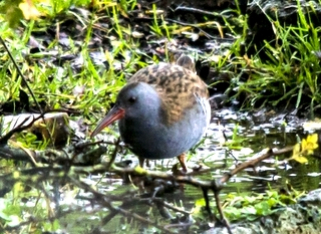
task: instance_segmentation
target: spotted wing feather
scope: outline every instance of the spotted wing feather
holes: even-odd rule
[[[169,125],[181,119],[185,110],[193,107],[198,98],[208,98],[208,91],[205,83],[191,70],[179,65],[174,65],[163,63],[159,63],[161,64],[149,66],[140,70],[130,78],[129,83],[138,82],[145,82],[151,85],[159,94],[163,102],[164,113],[167,113],[167,119]]]

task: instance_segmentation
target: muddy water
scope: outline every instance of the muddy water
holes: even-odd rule
[[[296,118],[287,118],[286,115],[275,115],[272,117],[253,115],[246,113],[239,113],[228,110],[215,111],[212,122],[203,141],[197,146],[187,155],[188,161],[188,166],[191,168],[201,165],[205,167],[213,168],[211,172],[197,177],[203,180],[211,180],[214,178],[220,178],[224,173],[228,172],[240,163],[244,162],[254,157],[268,148],[277,149],[281,149],[288,146],[293,146],[298,140],[306,137],[308,133],[302,129],[303,121]],[[301,191],[309,191],[320,187],[321,176],[321,168],[320,161],[317,156],[317,151],[315,157],[310,156],[308,164],[301,164],[295,161],[286,160],[291,157],[291,153],[267,159],[257,165],[255,168],[248,168],[231,178],[222,192],[222,195],[233,192],[248,193],[255,192],[260,193],[264,193],[268,190],[273,189],[279,190],[289,186]],[[147,169],[154,170],[170,171],[173,165],[177,163],[177,159],[170,159],[168,160],[159,160],[151,161]],[[202,196],[198,188],[187,186],[184,190],[184,196],[191,196],[193,201],[198,197]],[[136,156],[128,154],[118,159],[122,160],[127,159],[133,160],[133,164],[138,163]]]
[[[260,117],[248,114],[238,114],[231,111],[224,110],[216,114],[216,120],[220,120],[221,126],[226,136],[227,142],[236,142],[229,147],[222,147],[219,152],[227,154],[226,159],[227,167],[213,174],[217,175],[234,167],[237,163],[241,163],[246,161],[257,154],[268,148],[277,149],[281,149],[285,147],[294,145],[298,139],[304,139],[309,133],[302,128],[304,121],[298,119],[294,117],[288,117],[282,114],[271,117],[262,116]],[[237,192],[253,192],[263,193],[271,188],[277,190],[292,186],[294,189],[306,191],[312,190],[320,187],[321,176],[321,170],[320,161],[318,158],[318,149],[313,156],[308,157],[308,164],[301,164],[295,161],[290,161],[286,160],[291,156],[291,153],[267,159],[260,163],[255,169],[249,168],[235,176],[227,183],[226,187],[222,193]],[[222,163],[222,156],[210,163],[212,168]],[[213,123],[210,130],[217,129]],[[213,138],[216,142],[221,140]]]
[[[248,113],[242,114],[227,110],[215,112],[212,123],[202,143],[193,149],[189,155],[188,166],[192,167],[200,164],[214,169],[208,173],[196,176],[200,179],[207,180],[219,178],[238,164],[246,161],[266,148],[274,148],[278,149],[295,144],[298,138],[306,137],[307,133],[301,127],[303,122],[295,118],[288,122],[283,115],[275,115],[275,117],[254,117]],[[309,164],[301,164],[294,161],[286,161],[292,154],[291,153],[267,159],[260,163],[255,169],[249,168],[232,177],[220,194],[222,201],[229,194],[251,195],[253,193],[265,193],[270,190],[280,191],[291,187],[300,191],[308,191],[320,187],[320,163],[317,157],[309,157]],[[87,218],[82,212],[82,221],[78,221],[79,225],[68,230],[75,231],[86,230],[89,226],[93,227],[98,226],[102,232],[113,233],[159,233],[155,227],[122,215],[116,215],[106,224],[101,226],[101,217],[108,217],[109,211],[99,208],[94,213],[91,208]],[[189,221],[179,212],[169,211],[171,218],[164,218],[155,204],[141,203],[135,200],[124,208],[129,211],[138,214],[147,219],[170,225],[172,220],[177,225],[177,219],[182,219],[181,223],[186,226],[188,233],[202,233],[209,228],[206,220],[196,222],[191,220],[192,226],[186,225]],[[196,202],[204,198],[200,189],[189,185],[185,185],[172,192],[161,194],[161,199],[171,205],[188,212],[195,212]],[[122,179],[108,174],[105,178],[97,177],[100,191],[124,199],[138,197],[145,191],[140,191],[130,183],[123,183]],[[152,161],[148,169],[168,171],[177,162],[175,158],[170,160]],[[136,157],[131,154],[124,156],[120,154],[117,160],[132,159],[134,164],[138,162]],[[188,218],[196,218],[194,214]],[[213,201],[210,206],[215,206]],[[176,229],[181,233],[182,229]],[[213,195],[209,193],[212,200]]]

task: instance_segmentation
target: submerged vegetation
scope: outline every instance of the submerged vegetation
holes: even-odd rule
[[[111,137],[103,141],[108,147],[89,148],[94,144],[85,141],[96,122],[113,103],[118,92],[129,77],[142,67],[159,62],[172,62],[177,53],[187,53],[196,59],[196,72],[208,85],[215,108],[230,107],[239,110],[254,110],[261,109],[283,111],[302,117],[314,118],[321,103],[319,84],[321,54],[320,45],[320,26],[316,23],[320,14],[319,6],[298,1],[293,7],[297,10],[286,15],[257,2],[249,4],[246,13],[243,5],[217,6],[213,5],[198,10],[196,1],[192,8],[173,3],[169,6],[141,1],[84,0],[10,1],[0,2],[0,35],[9,49],[22,72],[26,81],[20,76],[3,45],[0,43],[0,110],[1,114],[0,149],[2,173],[0,187],[0,230],[9,233],[40,233],[65,229],[73,233],[104,233],[104,224],[109,231],[139,232],[146,227],[149,232],[163,232],[174,233],[188,228],[193,234],[209,229],[214,221],[206,200],[210,185],[178,174],[176,182],[166,173],[149,172],[140,168],[128,169],[127,161],[111,165],[109,159],[97,165],[102,152],[114,159],[119,150],[126,160],[128,153],[117,139],[117,134],[109,129]],[[291,188],[280,194],[272,189],[264,193],[228,194],[224,197],[223,211],[230,221],[253,220],[275,213],[290,204],[294,204],[305,193]],[[16,123],[17,130],[11,134],[4,121],[6,115],[35,112],[40,113],[37,102],[43,111],[62,111],[68,113],[72,127],[66,127],[60,135],[53,130],[46,132],[30,132]],[[314,134],[297,138],[287,150],[267,153],[265,160],[269,156],[279,156],[273,163],[282,164],[284,157],[303,164],[309,162],[309,158],[318,148],[318,135]],[[177,183],[195,185],[194,193],[204,194],[204,200],[193,197],[186,203],[176,197],[168,203],[158,197],[165,194],[181,187]],[[251,140],[239,135],[237,124],[229,140],[222,144],[226,151],[241,150]],[[200,178],[214,178],[226,182],[230,179],[213,173]],[[17,149],[18,160],[11,157],[7,145]],[[142,183],[153,196],[145,197],[147,192],[141,188]],[[30,86],[35,99],[29,93],[26,83]],[[123,180],[131,183],[131,187],[122,185]],[[190,154],[194,156],[198,152],[194,148]],[[201,221],[203,225],[196,225],[195,220]],[[51,142],[53,136],[60,141]],[[208,144],[205,140],[197,146]],[[256,22],[254,15],[260,12]],[[210,202],[211,209],[217,205]],[[178,173],[173,166],[173,174]],[[232,159],[226,161],[231,165]],[[214,214],[219,216],[219,210]]]

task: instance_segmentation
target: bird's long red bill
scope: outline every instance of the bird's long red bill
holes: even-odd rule
[[[111,124],[117,120],[118,120],[124,117],[125,111],[124,109],[120,108],[121,107],[114,106],[108,113],[99,123],[98,125],[95,129],[91,134],[91,137],[93,137],[97,135],[100,132],[106,127]]]

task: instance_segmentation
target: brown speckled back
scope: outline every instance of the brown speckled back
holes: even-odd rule
[[[198,100],[198,98],[208,98],[208,91],[205,83],[201,79],[200,77],[195,74],[195,70],[193,62],[190,57],[183,55],[175,62],[180,65],[173,65],[165,63],[161,63],[157,65],[152,65],[140,70],[130,78],[128,83],[141,82],[145,82],[151,85],[159,94],[163,101],[164,111],[167,115],[168,124],[171,124],[181,119],[184,111],[193,107]]]

